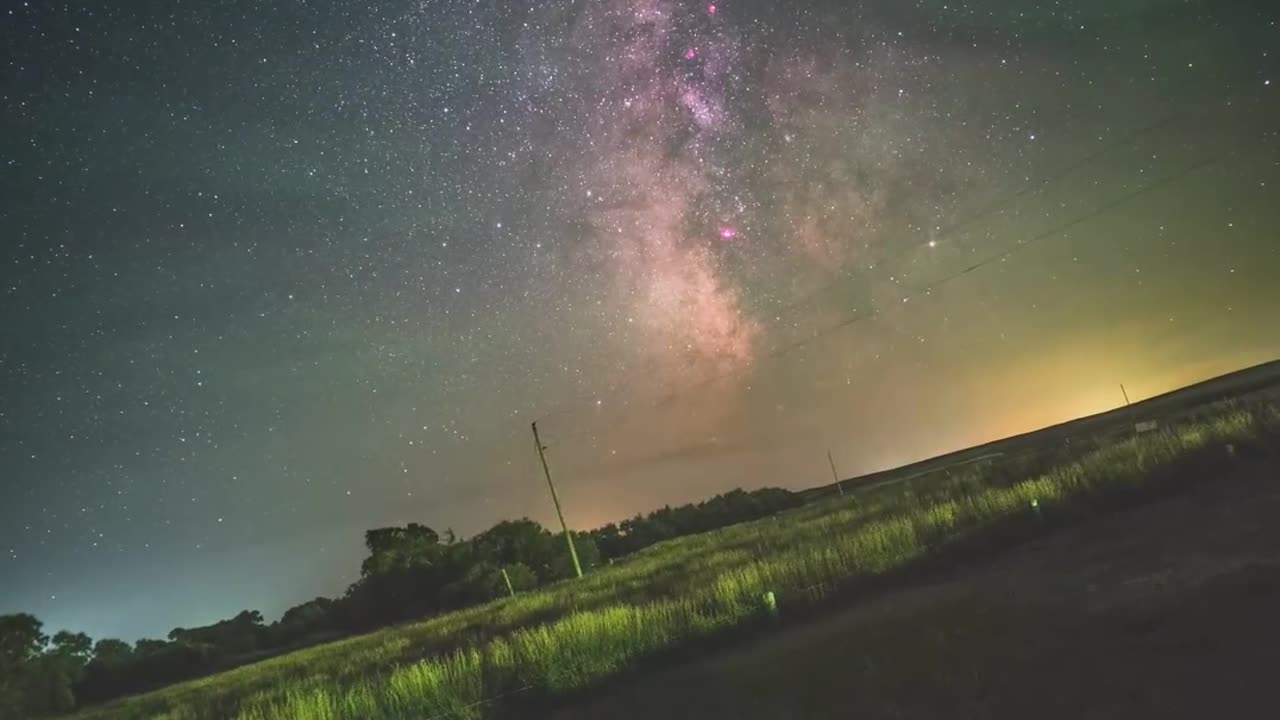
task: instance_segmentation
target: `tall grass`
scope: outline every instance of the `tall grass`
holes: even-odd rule
[[[385,718],[488,718],[515,703],[547,700],[588,688],[659,656],[739,631],[766,615],[762,594],[772,591],[783,614],[802,612],[861,585],[979,542],[1007,542],[1043,531],[1043,526],[1156,490],[1208,466],[1230,462],[1223,446],[1266,448],[1280,426],[1280,415],[1269,404],[1252,407],[1226,406],[1204,420],[1170,430],[1113,442],[1035,477],[985,479],[980,468],[922,486],[903,484],[827,501],[773,518],[661,543],[583,579],[413,624],[306,650],[83,713],[82,718],[201,720],[212,718],[362,720]]]

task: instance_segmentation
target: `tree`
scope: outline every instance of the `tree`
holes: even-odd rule
[[[146,639],[141,639],[131,649],[123,642],[116,640],[102,640],[94,649],[101,647],[103,651],[85,666],[84,675],[74,688],[76,701],[80,704],[106,701],[123,695],[140,693],[209,673],[222,661],[220,657],[213,655],[209,645]]]
[[[93,643],[90,637],[82,632],[74,633],[64,630],[55,634],[52,639],[50,653],[79,661],[82,665],[89,660],[92,654]]]
[[[142,638],[136,641],[134,648],[134,652],[136,656],[146,656],[155,654],[164,651],[171,643],[162,640]]]
[[[68,711],[75,707],[73,688],[84,676],[86,666],[91,659],[93,643],[90,637],[82,632],[72,632],[64,630],[56,633],[53,637],[49,648],[41,659],[43,665],[42,674],[46,681],[41,694],[48,710],[56,712]]]
[[[24,613],[0,616],[0,671],[9,669],[40,654],[49,640],[42,632],[42,623],[35,616]]]
[[[73,654],[59,652],[55,650],[26,662],[26,672],[18,675],[25,680],[22,692],[24,709],[28,716],[35,716],[67,712],[75,708],[75,698],[73,687],[83,674],[85,662]]]
[[[31,614],[0,615],[0,717],[30,717],[72,710],[76,703],[71,687],[81,678],[93,643],[85,633],[58,632],[53,636],[52,645],[42,631],[42,623]]]
[[[310,634],[332,630],[336,619],[335,602],[328,598],[318,597],[312,600],[290,608],[284,613],[280,620],[269,627],[273,645],[286,645],[294,643]]]
[[[27,698],[34,662],[40,655],[49,639],[41,632],[42,624],[35,616],[23,613],[0,616],[0,717],[19,717],[27,711],[28,703]]]
[[[532,569],[522,563],[499,565],[489,562],[482,562],[471,566],[464,577],[444,588],[443,595],[451,605],[465,605],[481,603],[507,596],[509,592],[507,582],[509,577],[512,590],[519,592],[535,588],[539,583],[539,579]],[[506,577],[502,574],[505,569]]]
[[[570,531],[573,533],[574,543],[581,567],[585,573],[601,564],[601,552],[594,538],[590,532]],[[562,539],[557,537],[552,548],[552,555],[549,565],[550,572],[547,579],[556,580],[576,577],[576,571]]]
[[[555,571],[553,565],[557,555],[556,538],[547,530],[537,523],[527,518],[513,521],[503,521],[471,539],[470,543],[474,551],[476,561],[498,565],[524,564],[533,570],[542,581],[553,579]],[[558,549],[563,550],[563,545]]]
[[[332,611],[334,601],[328,598],[318,597],[310,601],[290,608],[283,614],[279,624],[286,625],[310,626],[322,622]]]
[[[138,661],[142,656],[134,651],[133,647],[121,640],[109,638],[100,640],[93,646],[93,657],[85,667],[83,676],[74,688],[75,697],[82,705],[85,701],[104,700],[129,691],[131,682],[135,682],[138,675]]]
[[[439,560],[442,553],[439,534],[428,527],[414,522],[403,528],[392,527],[369,530],[365,535],[366,546],[370,554],[362,563],[361,576],[366,577],[433,563]]]
[[[519,563],[499,568],[499,575],[504,569],[508,577],[503,579],[503,587],[499,588],[501,594],[506,592],[505,583],[509,578],[512,590],[519,592],[534,589],[538,584],[538,579],[535,573],[526,565]]]
[[[98,641],[93,647],[93,657],[91,662],[107,665],[121,665],[133,658],[133,647],[121,640],[112,638],[107,638]]]
[[[169,634],[169,639],[173,642],[194,647],[206,647],[212,656],[229,656],[251,652],[257,649],[264,634],[263,617],[258,610],[244,610],[232,618],[206,626],[194,628],[175,628]]]
[[[696,504],[689,504],[673,508],[669,506],[613,524],[607,525],[590,533],[597,543],[601,556],[611,559],[632,553],[655,543],[679,536],[707,531],[733,524],[758,519],[801,504],[803,500],[797,494],[779,488],[765,488],[751,492],[737,489]]]

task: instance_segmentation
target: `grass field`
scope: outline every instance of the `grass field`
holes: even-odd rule
[[[1013,456],[965,466],[945,476],[878,485],[805,506],[782,516],[662,543],[582,579],[437,618],[313,648],[79,713],[81,719],[165,718],[172,720],[297,718],[371,720],[382,718],[479,718],[519,716],[550,707],[637,668],[649,668],[766,630],[772,623],[815,615],[919,572],[1047,534],[1049,530],[1165,494],[1222,467],[1271,454],[1280,435],[1280,411],[1269,396],[1256,394],[1251,399],[1214,404],[1195,419],[1140,436],[1092,443],[1083,438],[1073,442],[1075,457],[1049,468]]]
[[[999,463],[986,463],[994,472],[1036,474],[1075,458],[1063,446],[1071,439],[1087,438],[1093,444],[1104,443],[1131,433],[1137,422],[1154,421],[1164,424],[1194,421],[1216,411],[1217,403],[1262,392],[1280,385],[1280,361],[1272,361],[1236,371],[1166,393],[1136,401],[1132,404],[1047,427],[854,478],[841,483],[847,489],[897,482],[905,478],[928,480],[943,476],[957,467],[1003,457]],[[838,495],[837,486],[833,484],[801,490],[801,496],[809,500]]]
[[[1280,593],[1280,458],[1228,465],[1185,490],[1127,509],[1109,512],[995,555],[934,574],[777,633],[764,633],[719,652],[613,684],[551,714],[554,720],[666,718],[672,720],[757,720],[863,718],[1101,719],[1262,718],[1274,716],[1274,669],[1280,666],[1280,624],[1273,619]]]

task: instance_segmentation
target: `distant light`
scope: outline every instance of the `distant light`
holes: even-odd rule
[[[931,248],[936,248],[937,246],[937,241],[935,240],[930,240],[927,245]]]

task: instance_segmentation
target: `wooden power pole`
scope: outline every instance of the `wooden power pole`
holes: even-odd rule
[[[545,448],[541,442],[535,420],[531,425],[535,443],[548,485],[555,509],[565,537],[577,578],[582,578],[582,571],[572,536],[565,522],[556,491],[549,472],[549,468],[545,456]]]
[[[833,476],[835,482],[840,496],[844,495],[842,484],[835,467],[831,451],[828,450],[827,455]]]

